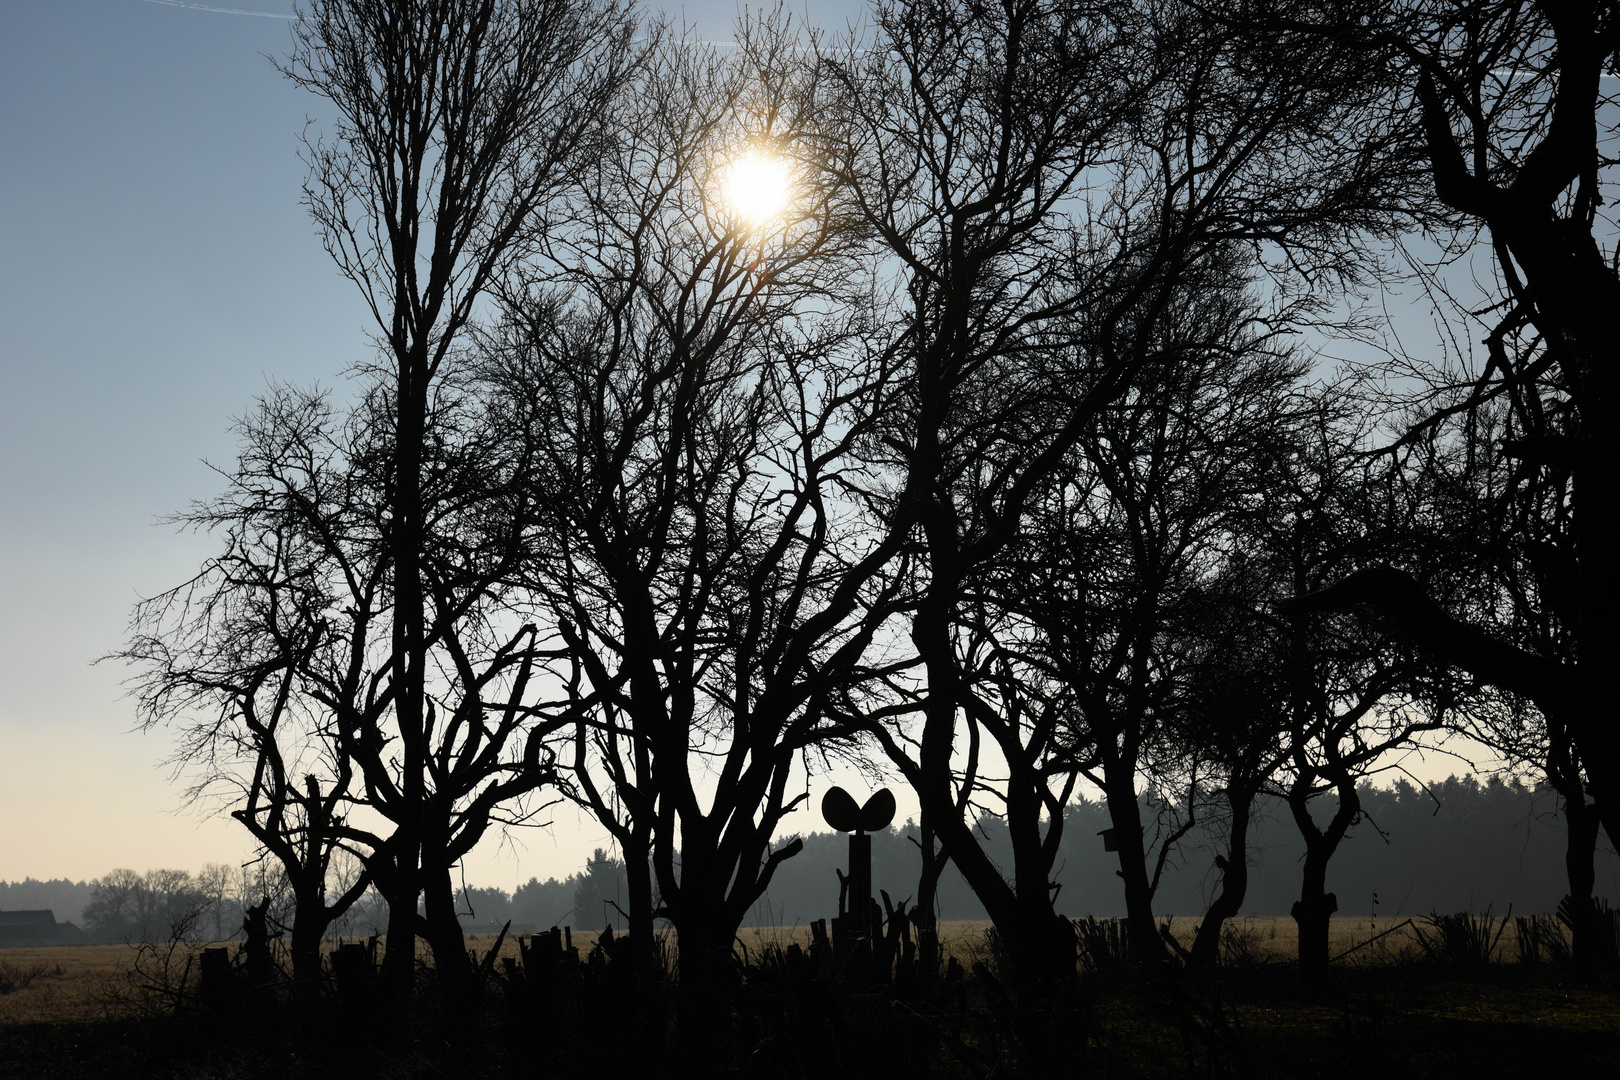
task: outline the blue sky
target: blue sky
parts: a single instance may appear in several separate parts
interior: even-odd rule
[[[284,49],[289,25],[282,19],[217,14],[133,0],[5,0],[0,6],[0,418],[0,821],[0,876],[95,876],[116,865],[179,865],[234,858],[242,847],[235,823],[174,814],[179,798],[162,767],[167,740],[130,733],[134,713],[120,695],[121,668],[90,662],[120,644],[133,600],[182,580],[208,547],[202,538],[178,536],[156,518],[218,488],[203,459],[229,463],[233,447],[227,424],[269,380],[333,380],[364,348],[359,309],[330,268],[298,201],[301,172],[294,140],[312,103],[278,77],[262,54]],[[290,5],[267,0],[263,10],[290,12]]]

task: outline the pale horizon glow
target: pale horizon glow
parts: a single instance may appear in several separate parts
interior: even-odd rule
[[[754,228],[766,226],[780,219],[793,202],[794,191],[789,164],[785,159],[763,150],[755,149],[735,157],[722,168],[720,175],[720,194],[724,204],[731,213]]]

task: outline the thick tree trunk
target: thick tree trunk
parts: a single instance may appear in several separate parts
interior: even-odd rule
[[[258,904],[249,906],[246,910],[243,926],[247,981],[250,988],[256,990],[272,986],[276,979],[275,965],[270,945],[271,940],[268,919],[271,898],[265,895]]]
[[[392,841],[394,893],[390,898],[388,945],[381,972],[398,1004],[408,1003],[413,996],[415,975],[416,903],[424,881],[421,873],[422,817],[426,810],[425,653],[425,599],[421,576],[423,528],[422,518],[421,459],[427,404],[426,343],[419,343],[407,353],[399,353],[396,388],[395,485],[391,511],[394,601],[392,634],[394,702],[401,752],[400,803],[391,810],[396,831]]]
[[[388,872],[389,883],[385,885],[379,876],[378,887],[389,905],[384,954],[380,967],[382,980],[395,1005],[408,1004],[414,995],[415,977],[415,948],[420,890],[420,877],[416,861],[416,847],[410,844],[408,853],[395,856],[394,864]],[[403,1019],[404,1013],[399,1011],[396,1016]]]
[[[301,1009],[306,1009],[319,1001],[323,973],[321,947],[329,917],[326,906],[324,890],[306,885],[295,892],[295,908],[290,947],[294,997]]]
[[[442,992],[448,995],[460,995],[469,991],[474,969],[467,952],[465,937],[456,914],[452,874],[449,866],[433,865],[424,870],[424,908],[425,934],[433,955],[435,973]]]
[[[1143,842],[1143,825],[1134,780],[1134,770],[1118,762],[1104,762],[1105,794],[1126,902],[1127,933],[1133,963],[1146,965],[1160,963],[1168,959],[1167,949],[1159,934],[1152,908],[1152,889]]]
[[[628,842],[622,844],[622,854],[625,861],[627,891],[628,945],[632,962],[638,969],[649,970],[656,961],[654,942],[654,896],[650,858],[649,821],[644,827],[640,822],[632,829]]]
[[[1051,867],[1041,828],[1043,778],[1027,758],[1018,760],[1025,750],[1021,745],[1001,748],[1010,762],[1007,786],[1006,817],[1014,858],[1014,886],[1019,913],[1017,917],[1018,943],[1013,951],[1015,966],[1029,976],[1022,980],[1027,987],[1041,987],[1055,980],[1070,978],[1075,974],[1077,955],[1072,925],[1056,913],[1051,885]],[[1047,827],[1061,830],[1061,822],[1051,822]]]
[[[675,1043],[684,1067],[694,1075],[715,1074],[734,1061],[736,1036],[731,1005],[733,992],[732,951],[736,928],[722,925],[724,921],[718,912],[695,904],[676,919],[677,965],[678,976]]]
[[[1298,937],[1297,958],[1302,982],[1313,985],[1326,975],[1330,961],[1330,920],[1338,909],[1336,895],[1324,891],[1325,863],[1321,870],[1314,871],[1307,865],[1301,899],[1292,905],[1291,915],[1296,923]]]
[[[917,899],[910,916],[917,930],[918,970],[922,979],[929,979],[938,974],[942,960],[938,935],[938,886],[947,858],[942,851],[936,852],[937,845],[929,811],[925,807],[920,814],[920,840],[921,864],[917,890]]]
[[[1582,768],[1567,725],[1558,713],[1545,714],[1548,741],[1544,766],[1547,778],[1559,795],[1560,807],[1566,826],[1565,865],[1569,888],[1564,905],[1570,922],[1574,958],[1584,966],[1597,966],[1610,959],[1610,928],[1603,925],[1594,899],[1595,883],[1594,855],[1601,823],[1599,809],[1587,801]]]
[[[1595,902],[1595,871],[1594,858],[1600,823],[1599,815],[1595,807],[1586,803],[1577,788],[1574,799],[1565,798],[1563,810],[1567,828],[1565,863],[1569,882],[1568,909],[1571,922],[1573,955],[1578,964],[1588,967],[1601,967],[1613,962],[1610,936]]]
[[[929,664],[931,695],[913,788],[938,828],[944,849],[985,908],[1001,940],[1012,970],[1006,973],[1015,984],[1035,984],[1061,975],[1065,952],[1052,953],[1048,947],[1054,940],[1053,927],[1057,921],[1042,871],[1036,888],[1027,884],[1036,877],[1027,866],[1021,876],[1015,867],[1015,881],[1021,877],[1022,890],[1011,887],[974,837],[970,825],[960,814],[952,787],[952,754],[956,718],[955,697],[951,689],[934,689],[942,686],[954,688],[957,673],[953,659]],[[1072,938],[1066,952],[1071,974],[1074,956]]]
[[[1329,862],[1360,810],[1360,801],[1352,780],[1345,778],[1336,785],[1340,803],[1326,829],[1317,828],[1309,812],[1308,785],[1297,784],[1289,797],[1290,809],[1305,843],[1306,851],[1303,867],[1300,900],[1294,904],[1291,912],[1298,929],[1298,963],[1302,983],[1314,984],[1326,975],[1330,961],[1329,942],[1330,920],[1338,908],[1336,895],[1326,890],[1326,875]]]
[[[1559,368],[1576,409],[1571,441],[1553,452],[1568,458],[1572,487],[1570,526],[1575,558],[1573,580],[1552,598],[1551,606],[1565,626],[1573,630],[1575,670],[1559,669],[1568,701],[1569,728],[1611,843],[1620,837],[1620,737],[1616,733],[1616,706],[1609,676],[1617,660],[1612,623],[1620,600],[1620,558],[1615,557],[1620,530],[1620,376],[1615,367],[1614,312],[1620,309],[1620,282],[1586,223],[1563,219],[1553,205],[1485,215],[1494,237],[1506,245],[1522,271],[1533,309],[1532,318],[1559,360]],[[1590,44],[1560,36],[1560,53],[1599,72],[1602,62],[1594,56],[1573,55]],[[1578,136],[1573,125],[1557,137],[1581,139],[1580,153],[1596,164],[1597,150],[1584,142],[1594,131],[1588,123]],[[1559,707],[1556,701],[1536,699],[1545,713]],[[1476,674],[1490,681],[1492,672],[1475,669]]]
[[[1247,839],[1252,813],[1254,794],[1251,789],[1229,787],[1227,794],[1230,816],[1228,852],[1224,858],[1217,857],[1217,865],[1221,871],[1220,890],[1201,922],[1190,952],[1189,966],[1197,970],[1212,970],[1218,965],[1220,940],[1224,922],[1236,916],[1244,903],[1248,881],[1247,860]]]
[[[732,963],[735,928],[722,927],[720,918],[688,915],[675,926],[678,951],[678,974],[683,985],[692,986],[704,985],[714,988],[723,988],[732,982]]]
[[[1039,977],[1040,960],[1021,946],[1027,935],[1020,925],[1028,918],[1028,910],[977,841],[959,808],[953,782],[961,676],[951,643],[951,590],[942,583],[957,580],[942,570],[940,557],[936,555],[936,576],[913,621],[912,638],[927,672],[928,694],[924,709],[924,725],[916,766],[909,776],[916,795],[950,858],[979,899],[1018,970],[1008,973],[1014,982]],[[1032,970],[1019,967],[1033,964]]]
[[[318,779],[306,775],[306,829],[300,857],[282,859],[293,889],[295,906],[290,948],[295,1001],[306,1015],[320,997],[322,971],[321,942],[333,916],[326,903],[325,872],[329,841],[330,812],[322,798]]]
[[[1025,910],[1023,918],[1014,924],[1016,928],[1012,936],[1002,935],[1002,940],[1014,972],[1019,976],[1015,988],[1021,996],[1033,992],[1036,998],[1055,981],[1060,981],[1074,976],[1077,962],[1077,948],[1074,930],[1069,920],[1054,913],[1050,902],[1043,904],[1021,897],[1020,901]]]

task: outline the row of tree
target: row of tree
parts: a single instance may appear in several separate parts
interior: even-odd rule
[[[1362,785],[1358,793],[1364,817],[1334,861],[1332,873],[1347,912],[1404,915],[1437,910],[1551,911],[1566,889],[1562,867],[1567,840],[1554,789],[1530,790],[1493,778],[1485,784],[1465,775],[1422,789],[1400,780],[1390,789]],[[248,908],[271,896],[273,930],[293,914],[283,880],[261,868],[208,864],[201,872],[117,870],[95,881],[0,881],[0,909],[53,909],[59,920],[82,925],[96,941],[229,940],[239,934]],[[456,896],[458,917],[468,933],[493,933],[509,922],[514,932],[539,931],[558,924],[590,930],[623,923],[628,887],[624,862],[598,848],[582,869],[564,878],[530,879],[510,892],[496,887],[462,886]],[[1065,808],[1064,839],[1054,870],[1056,910],[1071,917],[1122,917],[1125,913],[1118,877],[1097,855],[1110,820],[1106,805],[1083,799]],[[801,853],[781,867],[742,925],[760,927],[798,926],[825,915],[835,903],[837,874],[846,868],[847,846],[839,833],[809,832]],[[1244,916],[1286,916],[1295,897],[1295,874],[1304,849],[1283,808],[1264,798],[1256,811]],[[1158,916],[1202,913],[1218,876],[1210,859],[1225,842],[1221,828],[1200,827],[1187,837],[1168,862],[1153,904]],[[912,820],[872,836],[873,887],[900,901],[912,898],[923,871],[917,825]],[[987,914],[959,873],[947,864],[936,887],[941,919],[982,920]],[[374,891],[360,898],[328,931],[333,936],[364,936],[385,931],[388,905]],[[997,864],[1011,864],[1010,838],[999,818],[982,815],[974,824]],[[1600,844],[1594,865],[1600,891],[1613,896],[1620,887],[1620,863],[1612,849]],[[1158,806],[1144,793],[1140,812],[1146,820],[1176,819],[1186,808]]]
[[[51,910],[58,921],[78,925],[92,941],[112,943],[212,940],[227,940],[239,934],[247,909],[268,896],[281,898],[280,868],[258,864],[238,866],[210,863],[197,873],[176,869],[152,869],[142,872],[122,867],[91,881],[74,882],[68,879],[0,881],[0,908]]]
[[[630,951],[650,962],[655,918],[676,927],[683,988],[722,981],[737,928],[803,842],[777,840],[812,771],[839,760],[900,777],[920,802],[917,907],[926,934],[947,859],[996,925],[1015,981],[1032,986],[1073,969],[1074,936],[1053,900],[1068,808],[1082,779],[1104,793],[1134,956],[1164,956],[1152,901],[1177,844],[1195,828],[1218,828],[1217,879],[1190,962],[1214,964],[1221,923],[1243,909],[1257,799],[1280,798],[1305,848],[1295,915],[1304,969],[1326,966],[1330,860],[1363,811],[1359,783],[1425,734],[1462,726],[1559,790],[1568,819],[1571,910],[1593,913],[1592,847],[1618,804],[1602,631],[1616,598],[1608,312],[1620,309],[1595,217],[1610,166],[1599,150],[1603,75],[1620,31],[1609,4],[1250,2],[1215,13],[1190,2],[877,0],[863,36],[827,40],[776,15],[744,18],[732,48],[708,48],[604,0],[313,0],[283,68],[339,118],[308,145],[305,197],[330,252],[375,316],[375,359],[352,372],[353,400],[279,386],[241,422],[242,453],[223,491],[178,518],[220,536],[222,551],[183,586],[139,606],[129,647],[143,719],[181,731],[180,757],[284,869],[295,903],[292,951],[299,985],[317,985],[320,936],[371,888],[388,903],[387,983],[408,997],[419,934],[450,992],[474,978],[457,912],[454,867],[491,829],[527,823],[564,797],[594,813],[623,857]],[[1398,271],[1389,251],[1410,239],[1495,259],[1484,309],[1435,308],[1487,347],[1476,368],[1404,360],[1334,379],[1299,346],[1303,334],[1365,334],[1380,322],[1351,301]],[[756,215],[725,186],[748,155],[777,161],[792,192],[779,214]],[[1174,811],[1161,831],[1141,815],[1144,787]],[[342,890],[327,887],[339,851],[364,867]],[[1004,852],[973,826],[988,809],[1004,827]],[[1438,290],[1448,277],[1412,258],[1409,274]]]
[[[1568,888],[1563,869],[1566,838],[1550,788],[1534,792],[1495,780],[1482,784],[1469,777],[1454,777],[1425,789],[1401,781],[1389,788],[1362,785],[1358,792],[1364,816],[1333,860],[1328,879],[1340,901],[1339,917],[1405,916],[1491,909],[1496,915],[1553,912]],[[1107,806],[1084,799],[1065,809],[1064,838],[1053,871],[1055,909],[1072,918],[1119,918],[1127,914],[1116,862],[1104,857],[1100,833],[1112,824]],[[828,913],[837,898],[835,871],[845,870],[848,848],[842,836],[823,832],[806,834],[804,851],[781,868],[745,925],[770,927],[802,925]],[[1240,917],[1287,917],[1297,897],[1304,843],[1280,800],[1261,798],[1251,832],[1249,878]],[[1157,917],[1197,923],[1220,884],[1221,872],[1213,857],[1225,853],[1226,830],[1213,826],[1188,833],[1167,862],[1153,899]],[[916,827],[912,824],[872,836],[873,882],[896,902],[913,896],[922,870]],[[984,920],[986,913],[962,877],[947,865],[937,887],[942,919]],[[1011,866],[1011,839],[999,819],[982,816],[975,824],[995,862]],[[1612,897],[1620,888],[1620,860],[1604,845],[1596,855],[1599,890]],[[1165,808],[1143,796],[1141,814],[1153,822]],[[1336,799],[1325,795],[1321,814],[1331,814]]]
[[[49,880],[0,881],[0,909],[51,909],[59,921],[79,925],[93,943],[141,943],[226,941],[241,937],[250,910],[268,901],[264,920],[267,931],[278,938],[292,928],[296,915],[295,896],[279,866],[252,863],[238,867],[210,862],[198,874],[176,869],[153,869],[141,872],[122,867],[92,881]],[[532,878],[511,893],[497,888],[461,887],[456,896],[458,917],[473,932],[491,932],[509,920],[527,930],[567,924],[593,929],[619,918],[616,906],[625,903],[624,864],[598,849],[581,870],[560,880]],[[375,890],[366,890],[326,929],[331,937],[383,934],[388,921],[389,905]],[[341,894],[361,871],[357,863],[340,858],[328,881],[327,889]]]

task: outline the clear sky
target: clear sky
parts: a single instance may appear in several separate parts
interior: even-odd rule
[[[120,665],[91,663],[121,644],[133,602],[182,581],[214,547],[207,538],[180,535],[157,519],[220,487],[205,462],[231,463],[235,446],[227,425],[269,381],[340,383],[343,370],[366,354],[366,322],[353,290],[332,268],[301,205],[297,134],[320,103],[277,76],[266,56],[286,51],[291,4],[282,0],[181,4],[150,0],[0,0],[0,879],[97,876],[116,866],[198,868],[206,861],[235,861],[248,852],[244,831],[232,821],[185,809],[163,763],[170,746],[163,733],[136,733]],[[510,888],[530,876],[563,876],[579,868],[603,833],[564,812],[550,832],[527,830],[516,849],[488,844],[468,861],[468,881]],[[714,0],[675,12],[710,41],[728,39],[735,5]],[[860,13],[858,0],[800,1],[796,8],[833,29]]]

